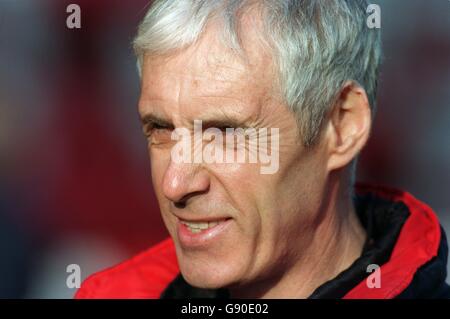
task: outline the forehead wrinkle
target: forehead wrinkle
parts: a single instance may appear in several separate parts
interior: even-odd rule
[[[148,88],[146,101],[154,111],[162,112],[168,118],[174,122],[175,126],[184,125],[190,126],[194,119],[201,119],[204,117],[211,117],[214,113],[218,111],[222,113],[221,119],[225,115],[232,114],[236,114],[236,118],[241,122],[252,123],[257,123],[261,121],[260,116],[265,103],[267,103],[269,98],[265,86],[252,79],[239,81],[211,80],[211,78],[206,76],[196,76],[183,72],[183,77],[187,77],[186,81],[170,81],[170,76],[163,76],[170,83],[178,83],[176,90],[176,94],[164,94],[164,91]],[[162,74],[179,76],[180,74],[174,71],[167,71]],[[250,90],[254,91],[257,94],[247,94]],[[158,81],[160,87],[164,79]],[[174,88],[172,87],[169,92],[173,92]]]
[[[168,66],[168,69],[162,69],[157,65],[155,72],[158,75],[153,77],[149,76],[149,80],[144,79],[143,92],[150,93],[152,97],[163,99],[168,98],[174,102],[178,101],[183,98],[179,94],[197,96],[217,96],[222,97],[234,94],[238,94],[242,91],[248,90],[249,86],[254,82],[251,77],[245,74],[234,74],[232,75],[228,72],[211,71],[207,69],[203,72],[196,72],[196,70],[186,71],[173,69],[173,66]],[[152,88],[157,86],[157,90]]]

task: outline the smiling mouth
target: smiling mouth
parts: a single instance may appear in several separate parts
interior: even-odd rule
[[[231,218],[223,218],[218,220],[210,221],[205,221],[197,222],[182,220],[180,218],[180,222],[192,233],[195,234],[203,232],[215,227],[221,223],[225,222]]]

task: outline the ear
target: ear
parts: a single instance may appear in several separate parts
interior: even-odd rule
[[[329,115],[326,132],[326,137],[328,149],[328,164],[327,166],[329,171],[335,170],[343,167],[350,163],[358,154],[366,144],[370,133],[372,117],[367,95],[364,89],[358,84],[354,82],[347,82],[343,87]]]

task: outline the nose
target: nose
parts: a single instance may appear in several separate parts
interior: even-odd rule
[[[191,197],[205,193],[209,190],[210,184],[210,179],[207,171],[201,168],[197,165],[182,163],[182,164],[171,162],[164,175],[162,188],[164,196],[172,202],[178,207],[184,207],[186,203]]]

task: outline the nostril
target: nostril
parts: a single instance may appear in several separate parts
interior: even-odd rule
[[[176,208],[181,209],[185,208],[186,206],[186,202],[184,201],[178,201],[180,202],[175,202],[174,205]]]
[[[209,189],[209,187],[206,191],[202,191],[192,192],[186,195],[180,199],[176,201],[173,201],[173,204],[175,208],[182,209],[186,207],[191,198],[202,195],[202,194],[206,193]]]

